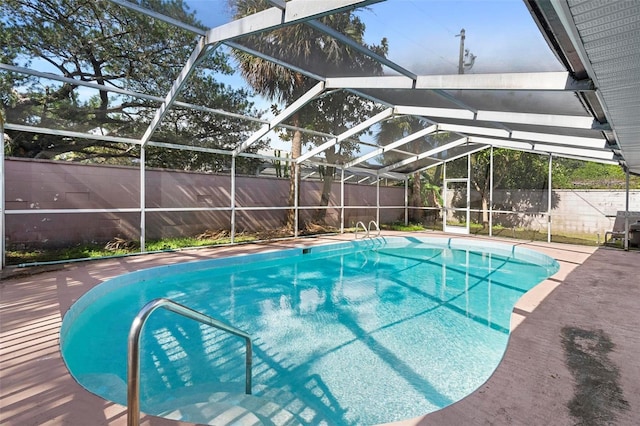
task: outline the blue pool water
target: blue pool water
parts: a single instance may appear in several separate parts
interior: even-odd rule
[[[79,299],[65,316],[61,331],[62,355],[73,377],[89,391],[121,404],[126,404],[126,365],[127,337],[133,318],[148,301],[164,296],[250,333],[254,342],[253,373],[254,395],[272,399],[302,424],[356,425],[388,422],[422,415],[446,406],[468,395],[486,381],[500,362],[507,344],[511,311],[516,301],[528,290],[557,271],[558,262],[542,254],[514,246],[468,240],[429,238],[383,238],[159,267],[116,277],[98,286]],[[203,400],[203,396],[241,394],[244,388],[244,341],[161,309],[151,315],[143,331],[141,351],[141,409],[154,415],[173,410],[174,406]]]

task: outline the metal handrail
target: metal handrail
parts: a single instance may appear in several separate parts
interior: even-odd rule
[[[142,308],[134,319],[128,337],[128,370],[127,377],[128,381],[127,396],[127,426],[139,426],[140,410],[139,394],[140,390],[140,355],[139,348],[142,329],[148,317],[158,308],[163,308],[189,318],[245,339],[246,345],[246,371],[245,390],[246,394],[251,394],[252,345],[251,338],[247,333],[228,325],[187,307],[165,298],[159,298],[151,301]]]
[[[362,238],[367,238],[369,235],[369,230],[362,221],[358,221],[355,226],[355,234],[354,238],[357,239],[358,239],[358,227],[360,224],[365,232],[365,236]]]
[[[372,224],[374,225],[376,230],[377,230],[377,235],[375,236],[379,236],[381,232],[379,227],[376,221],[372,220],[371,220],[368,225],[368,229],[367,227],[368,232],[367,234],[368,236],[371,230],[371,226]]]
[[[365,232],[365,236],[362,238],[366,238],[370,237],[370,235],[371,227],[372,223],[377,231],[376,237],[380,235],[381,232],[379,227],[376,221],[375,220],[371,220],[367,227],[362,221],[358,221],[355,226],[355,234],[354,238],[358,240],[358,227],[361,225]]]

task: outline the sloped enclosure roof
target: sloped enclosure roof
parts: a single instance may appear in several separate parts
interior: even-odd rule
[[[379,55],[357,41],[321,23],[319,18],[348,10],[367,8],[373,15],[383,16],[382,5],[394,4],[399,15],[411,13],[410,2],[369,0],[271,0],[268,8],[241,19],[230,21],[204,31],[124,0],[110,0],[115,3],[192,31],[195,37],[192,53],[165,99],[153,98],[158,104],[157,112],[144,134],[124,141],[145,145],[153,142],[153,135],[168,110],[179,102],[179,94],[191,72],[210,51],[220,48],[238,49],[299,72],[317,81],[314,87],[270,117],[252,117],[263,126],[246,140],[239,140],[231,155],[244,155],[247,149],[279,128],[293,126],[290,118],[299,111],[313,107],[313,102],[334,91],[346,91],[370,102],[379,112],[340,134],[316,133],[316,144],[307,144],[297,162],[331,164],[326,151],[347,140],[358,145],[353,158],[343,159],[336,165],[349,171],[398,178],[492,146],[620,165],[640,175],[640,2],[593,0],[558,2],[524,0],[524,4],[558,62],[557,69],[553,71],[496,69],[490,73],[464,69],[475,59],[461,48],[459,66],[442,73],[426,73]],[[293,63],[284,55],[277,57],[260,50],[248,42],[247,36],[269,36],[269,32],[286,26],[308,26],[381,64],[383,75],[362,73],[346,75],[322,63]],[[387,120],[409,116],[421,127],[394,141],[357,136],[363,131],[376,129]],[[416,55],[424,55],[430,40],[413,40]],[[21,129],[17,124],[6,123],[7,128]],[[3,64],[5,70],[15,70]]]
[[[527,5],[549,43],[568,71],[577,78],[591,80],[595,90],[583,98],[585,107],[595,119],[602,123],[607,123],[611,130],[603,132],[619,161],[633,173],[640,174],[640,88],[640,3],[635,1],[579,0],[570,0],[566,2],[527,1]]]

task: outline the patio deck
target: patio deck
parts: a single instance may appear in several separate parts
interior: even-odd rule
[[[640,312],[637,305],[640,300],[640,253],[609,249],[522,241],[518,243],[555,257],[561,264],[560,271],[525,295],[517,305],[512,316],[512,334],[504,359],[490,379],[470,396],[442,410],[420,418],[394,423],[408,425],[570,425],[579,424],[602,425],[637,425],[640,418]],[[73,302],[92,287],[111,277],[143,268],[193,260],[350,239],[354,235],[343,235],[138,256],[60,265],[44,273],[33,268],[21,274],[3,278],[0,287],[0,425],[126,425],[126,409],[87,392],[69,375],[60,355],[58,338],[62,318]],[[145,415],[142,425],[184,425],[188,424]],[[462,237],[428,231],[424,236]],[[384,235],[405,235],[389,232]]]

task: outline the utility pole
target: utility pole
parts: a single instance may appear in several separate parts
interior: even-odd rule
[[[460,37],[460,46],[459,55],[458,70],[458,74],[464,74],[464,50],[465,32],[464,27],[456,37]]]
[[[464,74],[464,68],[471,69],[474,63],[476,56],[472,54],[469,50],[464,48],[465,36],[465,30],[461,29],[460,33],[454,37],[460,37],[460,46],[459,55],[458,70],[458,74]]]

